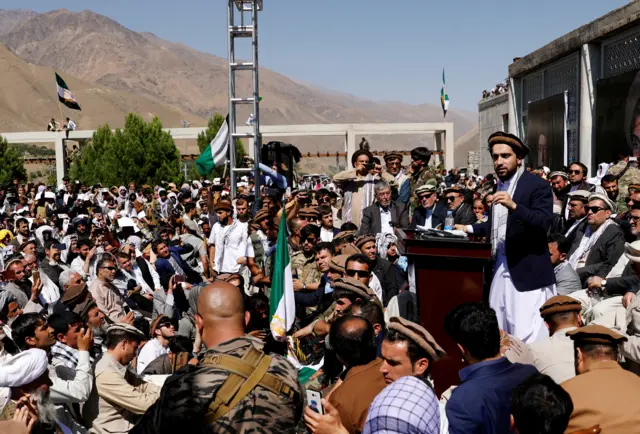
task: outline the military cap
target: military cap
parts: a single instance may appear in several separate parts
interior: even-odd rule
[[[392,152],[392,153],[385,154],[384,157],[385,162],[390,160],[397,159],[403,160],[403,155],[399,153]]]
[[[497,144],[502,144],[510,146],[514,151],[518,157],[523,157],[529,154],[530,150],[529,147],[524,144],[521,139],[514,135],[510,134],[500,131],[494,133],[490,136],[488,140],[489,150],[491,152],[493,146]]]
[[[586,190],[576,190],[568,193],[568,196],[572,199],[576,199],[580,200],[587,201],[589,197],[592,193]]]
[[[400,317],[393,317],[389,320],[388,327],[391,330],[395,330],[408,338],[421,348],[424,349],[433,361],[437,361],[446,355],[446,352],[437,343],[432,335],[425,329],[421,326],[415,323]]]
[[[565,333],[574,341],[597,344],[616,345],[628,340],[627,337],[608,328],[600,325],[591,325],[585,326]]]
[[[595,200],[600,200],[604,202],[608,208],[610,210],[614,213],[618,212],[617,211],[617,206],[606,194],[596,193],[591,193],[588,198],[588,201]]]
[[[547,300],[540,309],[540,314],[542,318],[545,318],[552,315],[557,313],[570,312],[579,312],[582,310],[582,306],[579,300],[565,295],[557,295],[559,296],[554,296]]]
[[[304,218],[309,217],[318,219],[320,218],[320,214],[316,207],[304,207],[298,211],[298,216]]]
[[[555,177],[559,176],[565,179],[567,179],[569,178],[567,173],[562,171],[554,171],[550,173],[549,178],[549,179],[553,179]]]
[[[363,283],[359,280],[354,278],[345,277],[336,280],[333,285],[333,289],[340,289],[348,291],[353,293],[363,299],[369,299],[373,295],[375,298],[375,294],[372,294],[370,289]]]
[[[350,236],[354,236],[356,233],[357,232],[353,230],[350,230],[346,231],[342,231],[335,235],[334,238],[335,239],[339,239],[346,238]]]
[[[261,209],[256,212],[256,213],[253,219],[253,223],[258,223],[263,220],[266,219],[270,218],[270,216],[269,212],[265,209]]]
[[[130,334],[134,335],[140,339],[147,339],[142,332],[133,326],[125,323],[116,323],[109,326],[107,332],[115,331],[117,330],[126,332]]]
[[[416,187],[415,193],[418,197],[424,194],[429,194],[433,193],[437,191],[437,184],[436,186],[434,182],[429,182],[430,180],[428,182],[423,185],[417,188]]]
[[[369,242],[375,242],[376,240],[375,236],[368,235],[364,235],[359,237],[355,240],[355,243],[356,247],[360,248],[365,244]]]
[[[330,262],[329,267],[332,271],[336,272],[343,273],[345,272],[346,262],[348,255],[336,255],[338,256],[333,256]]]
[[[222,210],[226,211],[231,212],[233,211],[233,207],[230,201],[226,200],[220,200],[215,204],[214,209],[216,211]]]
[[[632,243],[625,243],[625,249],[624,253],[626,258],[630,261],[636,263],[640,262],[640,241],[635,241]]]

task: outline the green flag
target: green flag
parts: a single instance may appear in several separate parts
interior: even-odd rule
[[[270,298],[270,314],[271,318],[270,327],[273,336],[276,340],[281,341],[285,340],[287,331],[292,327],[295,319],[295,302],[294,297],[293,280],[288,249],[287,234],[286,212],[283,208],[276,246],[274,268],[272,278]]]
[[[72,94],[64,80],[56,73],[55,74],[56,82],[59,101],[66,106],[71,109],[78,110],[82,110]]]
[[[213,140],[196,161],[196,166],[200,174],[204,176],[212,172],[215,167],[221,165],[227,158],[229,143],[229,117],[227,116],[224,122],[221,126]]]
[[[442,79],[441,98],[441,103],[443,111],[443,114],[445,118],[449,107],[449,97],[447,93],[446,94],[445,77],[445,70],[443,69]]]

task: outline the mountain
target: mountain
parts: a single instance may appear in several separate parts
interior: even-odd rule
[[[20,57],[31,63],[56,69],[59,73],[69,74],[87,83],[95,83],[105,88],[145,97],[147,101],[161,102],[205,119],[215,112],[227,113],[227,59],[198,51],[183,44],[167,41],[149,33],[139,33],[126,28],[110,18],[89,11],[75,12],[60,10],[29,16],[27,12],[0,11],[0,23],[11,21],[6,18],[10,14],[19,17],[14,26],[0,26],[0,41]],[[429,104],[414,105],[397,102],[375,101],[323,89],[294,80],[265,68],[260,69],[261,120],[264,125],[320,123],[438,122],[442,120],[441,106]],[[421,136],[378,136],[368,139],[374,149],[406,149],[420,145],[432,146],[433,138]],[[344,138],[292,138],[303,152],[322,150],[331,152],[344,150]],[[462,137],[477,124],[477,114],[453,109],[447,113],[447,121],[454,121],[456,137]],[[238,95],[248,95],[250,91],[250,72],[238,73]],[[250,112],[249,106],[239,106],[238,120],[246,119]],[[92,128],[103,121],[97,116],[92,116]],[[165,126],[180,126],[163,119]],[[0,94],[0,101],[7,98]],[[44,120],[36,119],[40,125]]]
[[[24,22],[38,15],[35,11],[26,9],[18,9],[8,10],[0,9],[0,35],[6,34]]]
[[[0,119],[0,131],[29,131],[46,130],[47,121],[53,116],[60,122],[60,114],[56,92],[54,71],[52,68],[28,64],[0,43]],[[82,112],[63,108],[65,116],[69,116],[77,123],[79,128],[93,128],[106,122],[113,127],[123,127],[126,114],[133,112],[138,113],[148,121],[157,115],[166,124],[179,127],[181,119],[187,120],[197,125],[206,125],[205,119],[155,100],[136,94],[115,90],[99,85],[80,80],[68,74],[63,74],[63,78],[82,107]]]

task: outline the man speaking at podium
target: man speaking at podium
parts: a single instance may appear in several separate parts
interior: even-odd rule
[[[489,298],[490,305],[496,312],[501,329],[527,343],[534,342],[545,327],[538,310],[555,292],[555,278],[546,239],[548,229],[552,220],[553,197],[551,187],[545,180],[526,171],[523,160],[530,151],[517,136],[498,131],[489,137],[488,143],[498,181],[497,192],[494,196],[492,211],[487,222],[471,225],[456,225],[456,229],[486,237],[491,240],[493,257],[495,262]]]

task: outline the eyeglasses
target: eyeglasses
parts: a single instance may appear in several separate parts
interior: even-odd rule
[[[640,221],[640,217],[636,217],[632,215],[631,214],[628,218],[628,220],[631,224],[631,222],[636,222]]]
[[[583,208],[587,211],[587,213],[591,212],[594,214],[599,213],[597,212],[601,211],[606,209],[601,207],[595,206],[587,206]]]
[[[116,271],[117,269],[117,267],[113,266],[105,266],[100,268],[105,269],[106,269],[110,271]]]
[[[582,170],[569,170],[568,174],[582,174]]]
[[[355,277],[356,275],[361,278],[365,278],[370,277],[370,273],[369,271],[348,269],[347,271],[346,269],[346,275],[349,277]]]
[[[452,202],[456,200],[457,196],[447,196],[446,199],[448,202]]]

